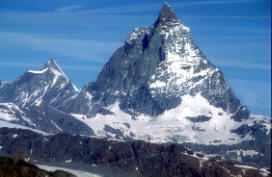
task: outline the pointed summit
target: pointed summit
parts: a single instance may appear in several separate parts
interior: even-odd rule
[[[168,4],[168,3],[165,2],[163,6],[160,11],[159,16],[154,25],[154,26],[163,25],[172,25],[176,23],[180,23],[180,22],[177,17],[173,10]]]
[[[60,72],[62,72],[61,68],[59,66],[53,58],[52,58],[44,65],[43,69],[48,68],[50,68],[56,70]]]
[[[60,67],[52,57],[48,62],[44,65],[43,70],[46,69],[51,69],[55,75],[61,75],[67,79],[68,81],[68,78],[65,74]]]

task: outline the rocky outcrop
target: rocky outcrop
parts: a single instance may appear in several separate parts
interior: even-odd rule
[[[32,164],[24,161],[24,160],[18,158],[0,157],[0,177],[76,177],[76,176],[70,173],[59,170],[55,171],[56,172],[51,172],[43,170]]]

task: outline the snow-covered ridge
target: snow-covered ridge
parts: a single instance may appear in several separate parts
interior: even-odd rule
[[[56,62],[54,59],[50,59],[45,65],[44,68],[51,68],[54,73],[54,74],[58,75],[62,75],[64,77],[68,80],[69,80],[65,73],[64,73],[60,67]]]
[[[26,72],[37,74],[41,74],[47,71],[48,69],[49,68],[44,68],[43,70],[37,71],[33,70],[29,70]]]

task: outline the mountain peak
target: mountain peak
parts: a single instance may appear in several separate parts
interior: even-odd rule
[[[47,63],[44,65],[43,70],[47,69],[51,69],[55,75],[61,75],[68,79],[67,77],[60,67],[57,63],[52,57],[51,59],[49,59]]]
[[[42,68],[42,69],[38,71],[32,70],[28,70],[27,73],[38,74],[51,73],[52,73],[56,76],[62,76],[68,80],[69,80],[67,76],[65,74],[60,67],[52,57],[50,60],[49,59]]]
[[[158,18],[155,23],[154,26],[163,25],[171,24],[179,22],[179,21],[176,15],[173,10],[169,5],[167,2],[164,2],[163,6],[160,11]]]
[[[43,69],[48,68],[50,68],[56,70],[60,72],[62,72],[61,68],[59,66],[53,58],[52,58],[50,59],[49,59],[47,63],[44,65]]]

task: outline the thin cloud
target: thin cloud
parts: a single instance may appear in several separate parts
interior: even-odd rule
[[[79,66],[69,66],[65,65],[63,66],[59,66],[63,69],[66,70],[70,70],[85,71],[92,71],[99,72],[101,69],[101,67],[93,67]]]
[[[222,62],[216,62],[216,65],[226,67],[236,68],[247,69],[265,70],[271,70],[271,66],[269,65],[260,64],[254,63],[243,63],[228,61],[229,62],[225,61],[220,61]]]
[[[177,6],[190,5],[214,5],[221,4],[219,5],[224,4],[240,4],[251,3],[255,3],[262,2],[262,0],[203,0],[201,1],[192,1],[173,3],[173,6]]]
[[[67,6],[56,9],[55,12],[60,13],[66,12],[70,12],[76,10],[84,8],[84,6],[80,5],[70,5],[72,6]]]
[[[29,68],[29,70],[33,69],[34,68],[40,68],[43,66],[40,64],[27,63],[23,62],[25,63],[19,62],[0,62],[0,67],[25,67]],[[94,67],[82,66],[72,65],[74,66],[64,65],[60,65],[61,69],[68,70],[86,71],[95,71],[97,72],[101,70],[101,67]]]
[[[271,83],[258,81],[254,80],[248,80],[236,78],[230,78],[229,81],[231,87],[234,91],[234,92],[239,98],[242,103],[249,107],[249,110],[254,114],[261,114],[265,113],[266,115],[270,115],[271,113]]]
[[[100,63],[104,63],[109,58],[102,58],[112,54],[121,44],[116,42],[96,41],[76,39],[58,38],[43,36],[38,34],[34,34],[18,32],[8,32],[0,31],[0,34],[2,41],[5,41],[5,45],[9,47],[16,45],[23,46],[24,48],[39,51],[43,51],[52,53],[52,54],[76,58],[82,60],[86,60],[95,62]]]
[[[87,10],[83,10],[79,12],[94,14],[100,15],[107,14],[111,14],[109,15],[115,14],[119,14],[136,13],[149,12],[154,11],[160,8],[161,8],[162,4],[160,3],[147,3],[149,4],[139,5],[138,4],[123,6],[114,6],[99,8],[91,8]]]
[[[132,5],[120,6],[112,6],[100,8],[91,8],[78,11],[76,12],[82,12],[99,15],[100,14],[117,14],[136,13],[147,12],[156,11],[162,7],[162,3],[148,3],[144,4],[140,4],[142,5],[136,4]],[[257,3],[262,1],[264,0],[204,0],[200,1],[190,1],[176,2],[170,3],[171,6],[176,8],[183,7],[188,5],[190,6],[203,5],[230,4],[238,4],[253,3]]]
[[[234,15],[184,15],[183,17],[189,18],[204,19],[211,19],[228,20],[270,20],[271,16],[250,16]]]
[[[12,67],[24,67],[35,68],[43,66],[39,64],[27,63],[23,62],[25,63],[17,62],[0,62],[0,66],[3,67],[3,66],[7,67],[5,66]]]

